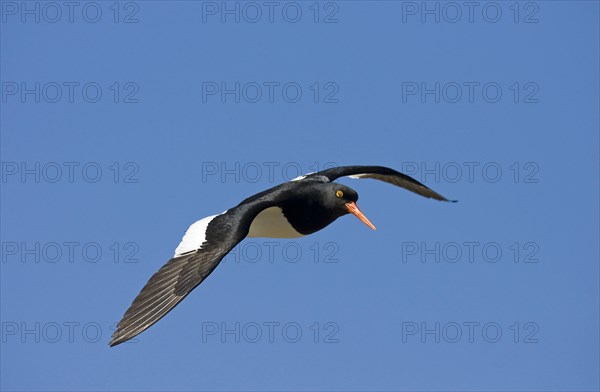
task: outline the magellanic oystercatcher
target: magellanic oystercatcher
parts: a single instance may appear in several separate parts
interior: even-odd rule
[[[353,178],[370,178],[380,180],[409,190],[425,197],[443,201],[450,201],[411,177],[389,168],[378,166],[343,166],[305,175],[259,193],[244,200],[236,206],[220,214],[207,217],[192,224],[186,232],[173,257],[150,278],[118,324],[109,345],[115,346],[136,336],[157,322],[178,304],[213,271],[227,253],[246,237],[293,238],[308,235],[324,228],[341,216],[351,213],[371,228],[376,228],[356,205],[358,194],[351,188],[334,182],[338,177],[349,176]]]

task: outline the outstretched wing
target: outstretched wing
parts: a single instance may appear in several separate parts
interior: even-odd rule
[[[348,176],[351,178],[370,178],[380,180],[406,189],[425,197],[443,201],[450,201],[455,202],[455,200],[449,200],[413,178],[390,168],[379,166],[341,166],[308,175],[307,177],[325,176],[331,181],[341,177]]]
[[[242,240],[246,237],[255,218],[261,211],[278,204],[285,195],[285,186],[277,186],[249,198],[235,207],[221,214],[207,217],[192,224],[186,232],[173,257],[157,272],[148,281],[118,324],[109,346],[114,346],[135,337],[161,319],[178,304],[213,271],[223,258]]]
[[[234,209],[222,214],[205,218],[191,225],[177,248],[175,256],[154,274],[143,288],[118,324],[110,342],[110,346],[115,346],[136,336],[157,322],[178,304],[211,273],[228,252],[246,236],[248,221],[252,221],[253,216],[248,216],[248,210]]]

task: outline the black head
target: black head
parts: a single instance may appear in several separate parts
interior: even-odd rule
[[[351,213],[358,217],[365,224],[375,230],[375,227],[360,210],[356,204],[358,197],[358,193],[350,187],[332,182],[331,183],[321,184],[319,191],[320,197],[320,203],[329,210],[333,212],[338,216],[342,216],[346,214]]]
[[[319,191],[322,203],[327,207],[331,209],[342,210],[348,213],[348,212],[344,204],[353,202],[355,203],[358,199],[358,193],[350,187],[341,184],[330,182],[331,183],[321,184]]]

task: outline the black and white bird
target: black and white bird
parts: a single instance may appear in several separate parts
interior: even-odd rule
[[[186,232],[173,257],[150,278],[118,324],[109,345],[115,346],[136,336],[157,322],[178,304],[210,274],[231,249],[246,237],[293,238],[311,234],[324,228],[341,216],[351,213],[375,231],[375,227],[356,205],[358,194],[351,188],[334,182],[338,177],[348,176],[352,178],[370,178],[380,180],[406,189],[425,197],[443,201],[450,201],[411,177],[389,168],[378,166],[343,166],[305,175],[259,193],[244,200],[236,206],[220,214],[207,217],[192,224]]]

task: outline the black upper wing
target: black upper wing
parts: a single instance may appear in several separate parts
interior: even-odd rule
[[[340,177],[349,176],[353,178],[371,178],[386,182],[406,189],[425,197],[443,201],[450,201],[455,202],[455,200],[449,200],[413,178],[390,168],[379,166],[340,166],[311,174],[307,177],[325,176],[331,181]]]
[[[222,228],[230,226],[226,223],[234,218],[225,214],[215,217],[208,225],[206,235],[206,240],[200,249],[171,259],[153,275],[143,288],[118,324],[110,342],[111,346],[117,345],[134,337],[148,328],[158,321],[178,304],[211,273],[228,252],[246,236],[237,234],[233,231],[219,240],[215,238]]]
[[[205,240],[199,249],[172,258],[157,272],[150,279],[143,288],[118,324],[110,342],[110,347],[126,341],[136,336],[157,322],[178,304],[213,271],[220,262],[247,234],[252,221],[260,211],[277,203],[281,195],[275,187],[273,192],[266,194],[262,193],[243,204],[233,208],[216,217],[208,223],[205,233]]]

